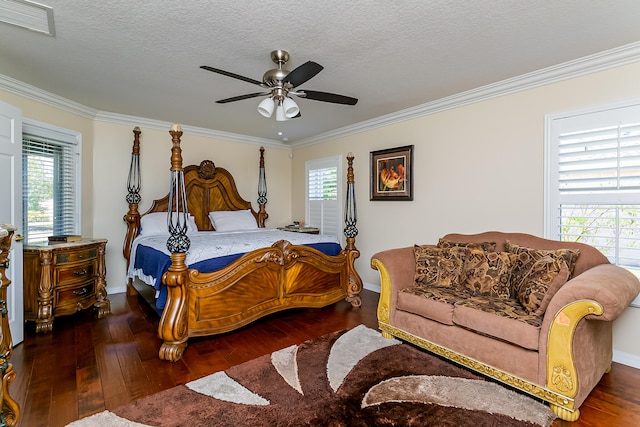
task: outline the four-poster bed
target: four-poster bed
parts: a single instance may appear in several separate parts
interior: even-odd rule
[[[355,245],[357,231],[354,193],[353,156],[348,155],[347,189],[345,223],[346,246],[342,249],[337,238],[265,229],[267,199],[264,160],[264,147],[260,149],[258,196],[258,212],[239,195],[232,174],[208,160],[182,168],[181,132],[179,125],[172,125],[170,132],[172,138],[171,159],[171,187],[168,195],[153,202],[151,208],[142,215],[137,211],[140,200],[140,129],[135,127],[127,200],[130,209],[124,217],[127,227],[123,251],[127,264],[129,281],[128,292],[141,292],[152,287],[140,281],[150,271],[157,271],[157,261],[149,262],[157,256],[169,267],[155,283],[156,296],[166,293],[166,302],[162,302],[159,335],[163,342],[159,354],[160,359],[175,361],[180,359],[190,337],[215,335],[237,329],[268,314],[291,308],[322,307],[344,299],[359,308],[362,282],[353,264],[360,254]],[[161,216],[165,224],[164,235],[149,235],[153,217]],[[270,239],[270,244],[260,247],[248,246],[254,235]],[[250,248],[239,253],[237,248],[223,249],[225,238],[239,246]],[[214,251],[220,258],[202,260],[197,256]],[[152,240],[163,240],[164,247],[147,248]],[[216,249],[203,248],[205,241]],[[228,224],[239,227],[239,231]]]

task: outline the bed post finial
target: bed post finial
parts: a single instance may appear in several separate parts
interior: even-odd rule
[[[171,171],[182,171],[183,167],[182,162],[181,149],[180,145],[181,141],[180,139],[183,133],[179,124],[173,124],[170,129],[170,133],[172,137],[171,162]]]
[[[355,195],[354,182],[353,161],[354,157],[352,153],[349,153],[347,157],[348,166],[347,173],[347,189],[345,205],[345,226],[344,233],[347,239],[347,248],[355,247],[355,238],[359,232],[356,227],[357,219],[357,209]]]
[[[346,239],[346,245],[344,251],[347,257],[349,278],[346,301],[351,303],[353,307],[361,307],[361,300],[360,293],[364,287],[361,279],[355,268],[355,260],[361,255],[355,244],[355,238],[359,232],[356,227],[357,219],[357,211],[355,195],[353,161],[355,156],[350,152],[347,156],[348,167],[347,172],[347,188],[345,204],[345,227],[344,232]]]
[[[258,219],[258,223],[259,227],[265,227],[265,222],[268,217],[265,206],[267,202],[267,189],[265,169],[264,154],[265,148],[260,146],[259,176],[258,189],[258,197],[257,201],[259,205]]]
[[[141,182],[140,162],[139,158],[140,152],[140,136],[141,132],[140,128],[136,126],[133,130],[134,138],[132,150],[130,167],[128,176],[127,185],[128,192],[126,199],[129,206],[129,210],[123,219],[127,224],[127,233],[125,237],[123,248],[123,254],[127,262],[127,269],[129,262],[132,241],[138,236],[140,225],[140,215],[138,210],[138,206],[141,200],[140,192]]]
[[[186,253],[190,246],[190,241],[187,235],[187,229],[188,209],[186,201],[186,194],[184,182],[184,173],[180,145],[181,141],[180,139],[183,133],[179,125],[175,124],[171,126],[170,133],[172,137],[171,174],[171,185],[169,193],[167,226],[171,235],[167,241],[167,247],[170,252],[175,253]]]
[[[140,188],[140,165],[139,161],[140,149],[140,136],[141,132],[140,128],[136,126],[133,130],[134,136],[130,166],[127,184],[128,194],[126,199],[129,204],[139,204],[141,198],[139,194]]]

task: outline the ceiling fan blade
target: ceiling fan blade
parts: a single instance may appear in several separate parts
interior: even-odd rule
[[[222,104],[237,101],[256,97],[261,96],[268,95],[271,93],[269,92],[257,92],[259,93],[254,93],[237,96],[216,101],[214,102]]]
[[[306,90],[302,89],[298,91],[300,96],[307,99],[320,101],[341,104],[351,105],[355,105],[358,101],[358,99],[342,95],[318,91]]]
[[[290,83],[294,88],[306,82],[323,70],[323,66],[312,61],[309,61],[291,71],[284,79],[283,82]]]
[[[263,86],[263,82],[250,78],[226,71],[218,69],[208,66],[202,66],[199,68],[206,70],[227,76],[233,78],[241,80],[250,83],[261,86]]]

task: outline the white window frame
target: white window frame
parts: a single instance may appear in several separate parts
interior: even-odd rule
[[[305,221],[306,225],[313,226],[320,228],[320,233],[326,234],[323,224],[314,224],[310,223],[310,209],[309,174],[311,170],[334,167],[336,168],[337,190],[337,196],[334,207],[337,213],[335,221],[336,238],[342,239],[343,219],[343,187],[342,156],[333,156],[323,158],[310,160],[305,163]]]
[[[24,118],[22,127],[23,135],[27,134],[62,142],[69,144],[75,147],[75,190],[74,198],[75,210],[73,214],[75,218],[74,225],[74,229],[69,231],[72,234],[81,234],[82,226],[82,164],[82,133],[30,119]],[[27,211],[22,214],[27,216]]]
[[[613,123],[618,121],[623,123],[634,122],[640,122],[640,99],[553,114],[545,115],[545,161],[544,169],[545,181],[544,185],[545,193],[544,225],[545,237],[557,240],[562,239],[559,214],[561,204],[568,205],[600,205],[604,206],[635,205],[640,205],[640,190],[623,190],[595,191],[591,190],[566,192],[562,195],[558,185],[560,176],[559,167],[559,138],[562,133],[583,129],[588,130],[592,127],[597,128],[601,122]],[[640,308],[640,296],[631,304]],[[638,269],[634,267],[630,270],[638,276]],[[610,258],[612,263],[617,260]],[[637,234],[640,235],[640,227]]]

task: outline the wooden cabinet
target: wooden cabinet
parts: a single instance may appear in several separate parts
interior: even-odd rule
[[[107,239],[84,239],[75,242],[24,246],[24,320],[36,322],[36,332],[47,332],[52,330],[54,317],[71,314],[92,306],[97,309],[99,319],[110,313],[110,303],[106,296],[106,282],[105,255]]]

